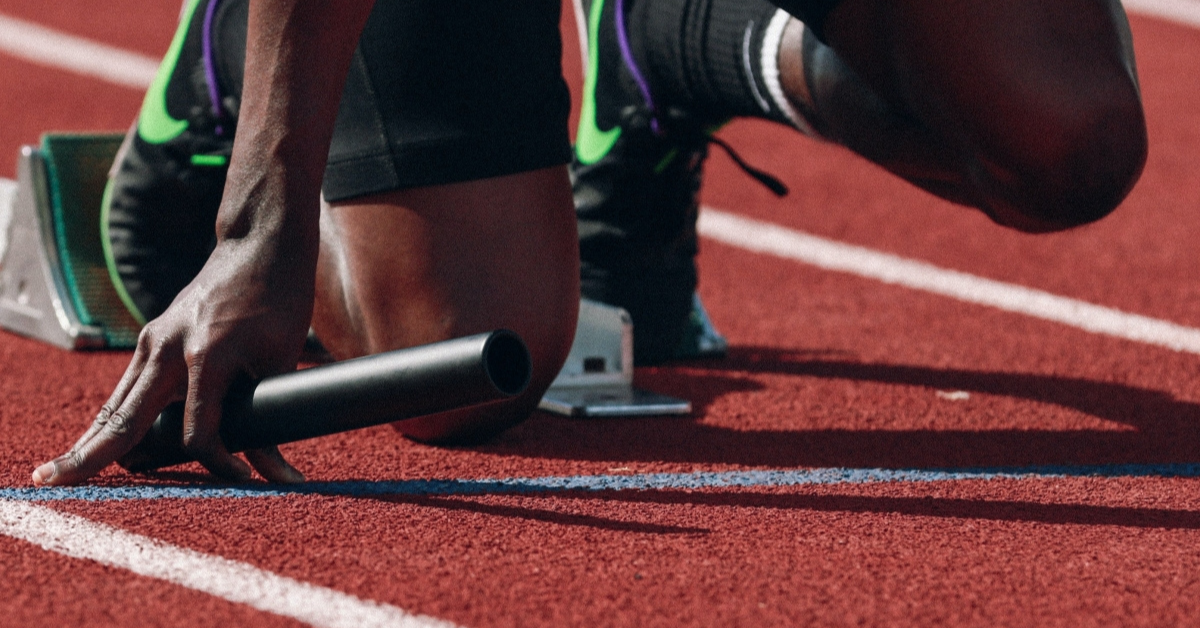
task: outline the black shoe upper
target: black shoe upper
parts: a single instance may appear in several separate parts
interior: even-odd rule
[[[625,308],[634,321],[636,363],[655,364],[675,357],[688,329],[697,277],[694,258],[698,250],[696,223],[703,162],[707,155],[708,137],[703,124],[679,110],[655,110],[640,91],[629,63],[618,48],[616,0],[605,0],[599,28],[589,45],[598,59],[593,105],[596,126],[603,131],[620,126],[620,135],[604,156],[586,162],[577,154],[571,166],[580,242],[582,291],[585,297]],[[593,1],[583,1],[585,15],[591,16]]]
[[[180,26],[182,39],[175,59],[165,59],[163,72],[170,68],[170,76],[162,95],[164,102],[145,105],[162,107],[170,118],[187,122],[182,131],[169,139],[148,142],[135,125],[118,158],[108,190],[107,223],[112,261],[124,289],[143,320],[150,320],[162,313],[179,292],[199,273],[215,244],[215,219],[223,193],[228,161],[235,135],[240,89],[240,69],[231,76],[229,70],[245,52],[236,50],[205,59],[203,23],[210,5],[217,3],[213,18],[222,28],[209,30],[244,42],[246,3],[242,0],[201,0],[192,13],[191,21]],[[212,41],[209,50],[219,48]]]

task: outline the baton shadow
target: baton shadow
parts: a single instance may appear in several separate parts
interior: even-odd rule
[[[1200,462],[1200,404],[1179,399],[1160,390],[1064,376],[855,362],[842,354],[788,350],[766,347],[733,347],[727,358],[638,371],[638,384],[656,391],[691,398],[696,409],[690,417],[619,419],[566,419],[540,413],[481,449],[489,452],[553,459],[618,462],[679,463],[773,467],[872,467],[897,468],[994,467],[1046,465],[1158,464]],[[878,383],[1005,396],[1058,406],[1134,428],[1119,430],[1026,430],[1022,429],[938,430],[805,429],[744,431],[705,423],[702,416],[712,403],[727,394],[764,389],[753,377],[757,373]]]
[[[1188,510],[1043,503],[1038,502],[931,497],[893,497],[827,494],[794,494],[747,492],[702,492],[669,490],[607,492],[594,495],[571,493],[570,497],[582,499],[599,499],[619,502],[754,508],[774,510],[831,512],[862,514],[896,514],[925,517],[1071,525],[1097,525],[1136,528],[1193,530],[1200,529],[1200,512]]]
[[[586,491],[573,490],[520,493],[496,487],[496,491],[469,495],[350,495],[335,492],[329,495],[390,503],[409,504],[452,511],[463,511],[529,522],[533,521],[619,532],[662,535],[712,534],[712,529],[630,521],[537,508],[483,503],[472,499],[488,495],[521,495],[556,501],[598,501],[620,503],[749,508],[764,510],[899,515],[936,518],[1058,525],[1108,526],[1143,529],[1200,530],[1200,512],[1187,510],[1048,503],[1025,501],[928,497],[906,497],[827,494],[768,493],[740,490],[714,492],[702,491],[660,490]]]
[[[389,503],[408,504],[451,511],[463,511],[530,522],[536,521],[569,526],[576,526],[609,531],[662,535],[693,534],[708,534],[710,529],[621,520],[603,517],[528,507],[482,503],[473,499],[484,495],[464,496],[394,495],[353,496],[337,495],[343,497],[351,497]],[[537,497],[558,496],[557,492],[535,493]],[[517,495],[519,494],[500,490],[493,495]]]
[[[1030,501],[957,498],[930,496],[888,496],[829,493],[833,486],[810,487],[804,492],[785,492],[735,488],[716,491],[667,489],[635,490],[524,489],[492,481],[415,481],[405,481],[394,486],[378,485],[365,481],[287,486],[257,485],[261,490],[292,492],[298,495],[319,495],[475,513],[527,522],[541,522],[619,532],[661,535],[686,535],[711,534],[713,529],[626,520],[517,505],[489,503],[478,500],[487,496],[534,497],[551,504],[573,501],[739,508],[761,510],[900,515],[931,518],[1067,525],[1106,526],[1147,529],[1200,530],[1200,511],[1162,508],[1049,503]]]

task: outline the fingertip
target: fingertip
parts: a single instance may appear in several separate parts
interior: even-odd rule
[[[272,477],[267,479],[272,482],[282,484],[300,484],[306,482],[306,477],[298,470],[289,465],[281,469],[276,473],[272,474]]]
[[[32,481],[37,485],[45,485],[50,483],[53,479],[56,473],[56,466],[52,460],[43,464],[36,468],[32,474]]]
[[[234,483],[245,483],[250,481],[254,475],[250,466],[239,458],[223,450],[217,451],[211,451],[204,455],[197,455],[196,459],[210,472],[224,481]]]
[[[280,484],[298,484],[306,481],[305,476],[285,459],[276,447],[272,447],[256,450],[245,451],[246,458],[262,477],[269,482]]]
[[[275,464],[266,469],[258,467],[259,472],[270,482],[281,484],[298,484],[306,482],[306,477],[297,469],[281,457],[279,457]]]
[[[286,483],[298,484],[306,482],[307,480],[306,476],[299,470],[289,464],[287,470],[289,477],[286,481]]]
[[[230,471],[228,479],[241,483],[248,482],[253,479],[253,471],[249,464],[248,464],[236,456],[229,454],[230,467]]]

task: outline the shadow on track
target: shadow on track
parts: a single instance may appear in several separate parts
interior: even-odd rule
[[[560,525],[584,527],[601,530],[661,535],[668,534],[705,534],[711,531],[704,528],[688,527],[631,521],[529,507],[483,503],[476,497],[452,496],[441,497],[404,495],[380,495],[376,496],[355,496],[354,499],[367,499],[391,503],[401,503],[452,511],[466,511],[498,517],[527,521],[538,521]]]
[[[935,497],[902,497],[814,494],[779,494],[752,492],[623,491],[591,494],[580,493],[558,494],[558,498],[595,499],[634,503],[670,504],[854,513],[898,514],[929,517],[1041,523],[1057,525],[1101,525],[1136,528],[1175,529],[1200,529],[1200,512],[1154,508],[1142,508]]]
[[[732,348],[727,359],[638,372],[641,384],[661,392],[689,397],[697,408],[691,418],[567,420],[540,414],[482,449],[490,452],[555,459],[625,462],[661,462],[773,467],[856,467],[923,468],[1200,462],[1200,404],[1179,400],[1161,391],[1115,383],[1051,375],[976,371],[901,365],[857,363],[835,354],[752,347]],[[779,374],[801,378],[837,379],[1005,396],[1058,406],[1134,428],[1122,430],[871,430],[837,429],[740,431],[700,421],[707,407],[726,394],[762,389],[755,374]]]

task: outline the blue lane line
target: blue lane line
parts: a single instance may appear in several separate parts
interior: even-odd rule
[[[70,500],[87,501],[110,501],[168,499],[270,498],[297,495],[354,496],[433,496],[542,493],[572,491],[685,490],[713,488],[740,488],[904,482],[931,482],[1008,479],[1025,480],[1082,477],[1109,478],[1138,477],[1200,478],[1200,464],[1173,464],[1151,465],[1130,464],[1091,466],[1047,466],[996,468],[924,470],[918,469],[823,468],[811,469],[575,476],[465,480],[423,480],[315,482],[292,486],[257,484],[226,486],[195,485],[189,486],[81,487],[49,488],[0,488],[0,499],[45,502]]]

